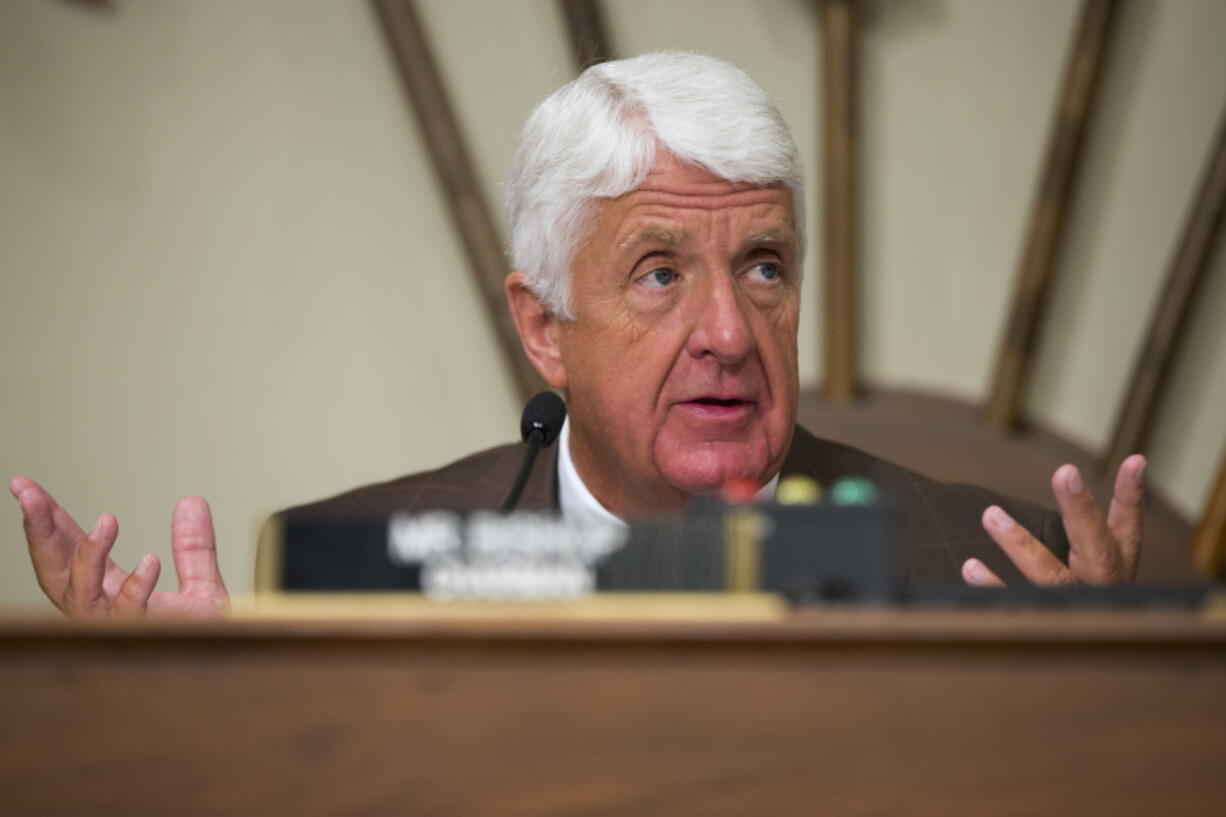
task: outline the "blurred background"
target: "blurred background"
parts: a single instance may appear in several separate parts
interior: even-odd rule
[[[251,590],[256,532],[266,515],[282,507],[440,464],[516,436],[521,399],[500,355],[376,12],[360,0],[114,0],[108,3],[3,0],[0,17],[0,475],[28,475],[45,485],[86,528],[104,510],[120,518],[116,559],[128,569],[148,550],[169,560],[169,514],[178,496],[197,492],[212,502],[223,572],[232,591]],[[1014,286],[1017,262],[1079,5],[1071,0],[900,0],[863,3],[859,39],[861,367],[866,382],[980,403],[986,394]],[[1226,4],[1216,0],[1129,0],[1121,6],[1025,408],[1026,417],[1089,451],[1103,450],[1226,105]],[[811,237],[800,339],[801,384],[812,387],[822,381],[818,14],[806,1],[619,0],[603,4],[607,34],[618,57],[672,47],[722,56],[743,68],[776,97],[805,157]],[[416,4],[487,199],[496,213],[519,127],[534,104],[575,74],[565,22],[554,0],[421,0]],[[1149,445],[1153,487],[1190,521],[1200,516],[1226,444],[1226,252],[1214,254]],[[40,604],[14,501],[0,503],[0,605]]]

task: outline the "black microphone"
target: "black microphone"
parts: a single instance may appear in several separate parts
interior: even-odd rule
[[[528,446],[516,480],[498,512],[506,514],[514,509],[526,484],[539,450],[552,444],[560,432],[565,418],[566,410],[564,401],[554,392],[546,391],[535,395],[526,405],[521,420],[521,437]]]

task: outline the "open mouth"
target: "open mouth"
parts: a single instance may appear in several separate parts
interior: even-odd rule
[[[746,401],[737,399],[724,399],[709,397],[702,397],[689,402],[698,404],[719,407],[735,407],[749,404]]]
[[[681,404],[688,415],[696,421],[724,423],[742,423],[752,416],[754,409],[754,402],[749,400],[734,398],[725,398],[705,396],[692,399]]]

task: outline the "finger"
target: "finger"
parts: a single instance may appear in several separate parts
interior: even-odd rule
[[[152,554],[147,554],[141,560],[133,572],[122,584],[115,595],[111,608],[111,616],[128,618],[142,616],[146,613],[149,599],[152,594],[160,573],[160,561]]]
[[[23,477],[16,477],[10,481],[10,491],[20,506],[23,514],[23,525],[29,550],[37,572],[63,573],[66,580],[76,542],[82,537],[83,531],[71,517],[61,509],[49,493],[34,481]]]
[[[1042,544],[998,506],[992,506],[983,511],[982,522],[984,529],[1001,548],[1023,575],[1035,585],[1059,585],[1072,583],[1075,579],[1068,568]]]
[[[69,578],[64,600],[66,612],[72,615],[85,616],[104,614],[110,605],[102,584],[106,573],[107,556],[117,537],[118,527],[114,517],[109,514],[104,514],[99,517],[92,530],[78,541],[69,571]]]
[[[1120,550],[1113,538],[1102,513],[1076,467],[1069,463],[1057,469],[1052,478],[1052,489],[1056,497],[1070,545],[1069,566],[1075,577],[1083,581],[1102,583],[1119,580],[1123,568]]]
[[[1139,556],[1143,534],[1143,516],[1146,487],[1145,482],[1146,458],[1138,453],[1123,460],[1117,473],[1114,485],[1113,496],[1108,512],[1107,525],[1113,537],[1121,549],[1126,568],[1133,573]]]
[[[962,566],[961,573],[967,584],[982,587],[998,587],[1006,585],[1003,581],[983,563],[977,559],[972,558],[966,560]]]
[[[57,605],[61,605],[69,577],[69,570],[77,544],[85,536],[84,532],[67,511],[62,508],[46,490],[33,480],[23,477],[16,477],[10,481],[9,490],[17,500],[23,512],[23,525],[31,558],[40,587]],[[104,585],[109,597],[114,595],[125,577],[124,572],[108,560],[107,575]]]
[[[209,504],[200,496],[186,496],[177,503],[172,516],[172,551],[182,593],[195,596],[213,595],[224,589],[216,557],[215,537]]]

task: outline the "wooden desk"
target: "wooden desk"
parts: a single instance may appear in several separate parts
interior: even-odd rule
[[[268,621],[87,626],[33,619],[0,621],[0,812],[7,814],[277,814],[702,815],[1034,814],[1173,815],[1226,813],[1226,618],[1170,612],[841,612],[810,613],[778,621],[635,622],[444,620]]]

